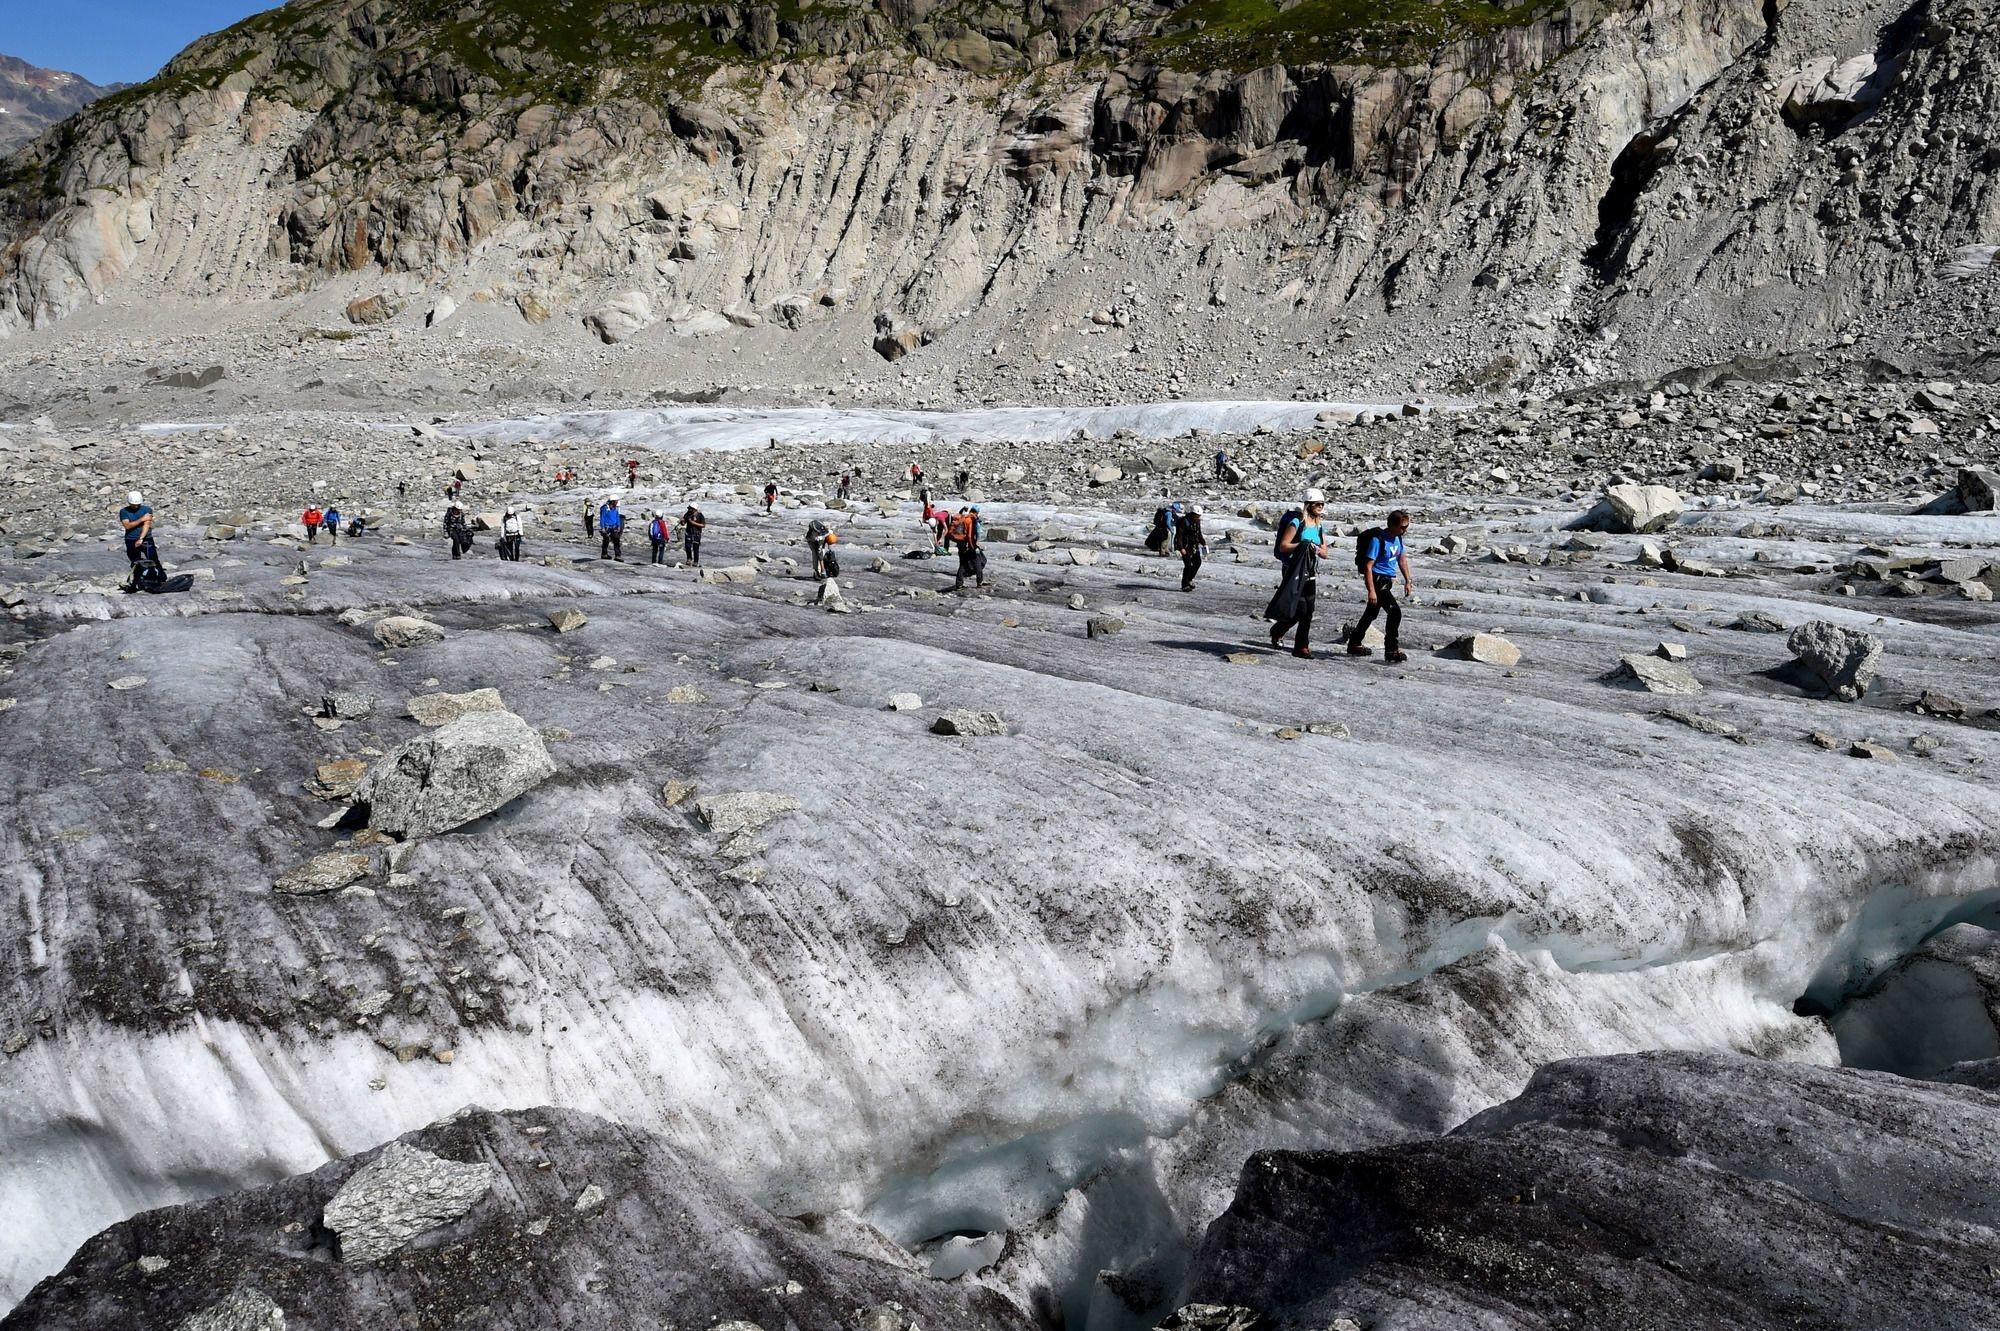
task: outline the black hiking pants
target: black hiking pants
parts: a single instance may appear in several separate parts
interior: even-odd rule
[[[616,559],[622,562],[622,526],[602,529],[600,544],[600,559]]]
[[[1285,634],[1296,628],[1295,650],[1302,651],[1308,650],[1311,626],[1316,602],[1316,581],[1308,580],[1298,593],[1291,618],[1274,621],[1270,634],[1271,643],[1275,646],[1280,645]]]
[[[1182,587],[1184,591],[1192,589],[1197,574],[1203,562],[1203,557],[1199,548],[1191,547],[1181,552],[1183,567],[1183,580]]]
[[[1379,613],[1384,619],[1385,650],[1391,652],[1398,650],[1400,624],[1402,615],[1401,606],[1395,594],[1395,577],[1371,572],[1377,601],[1367,606],[1353,632],[1349,645],[1360,645]]]
[[[665,560],[666,541],[658,538],[649,538],[651,557],[650,562],[656,565],[663,564]]]
[[[691,529],[684,533],[683,544],[688,563],[692,566],[698,566],[700,561],[701,536],[699,531]]]

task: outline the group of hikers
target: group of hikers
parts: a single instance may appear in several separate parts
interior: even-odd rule
[[[323,509],[315,504],[309,504],[300,516],[309,544],[316,544],[319,534],[325,534],[331,543],[337,545],[342,531],[343,516],[337,506],[330,504]],[[364,533],[366,526],[365,519],[357,515],[349,524],[347,534],[351,536],[358,536]]]
[[[1281,567],[1279,583],[1264,612],[1272,648],[1282,648],[1289,634],[1294,657],[1310,658],[1320,560],[1334,553],[1333,535],[1325,523],[1326,496],[1319,489],[1307,489],[1298,508],[1285,512],[1277,527],[1273,551]],[[1402,607],[1396,591],[1399,578],[1405,597],[1411,593],[1410,567],[1404,541],[1411,522],[1408,511],[1390,511],[1384,525],[1357,533],[1352,554],[1367,604],[1344,643],[1348,656],[1372,656],[1366,637],[1378,621],[1382,624],[1385,661],[1395,664],[1408,660],[1399,643]],[[934,503],[915,459],[907,471],[921,498],[920,518],[933,556],[957,553],[954,592],[962,592],[967,581],[985,587],[984,525],[977,505],[962,505],[956,512]],[[1144,544],[1154,553],[1180,556],[1183,592],[1191,591],[1208,550],[1201,507],[1178,499],[1156,509]],[[135,490],[118,514],[131,575],[125,591],[157,591],[190,579],[166,579],[153,538],[154,511]],[[595,506],[585,501],[580,513],[585,537],[599,540],[599,559],[621,561],[625,516],[615,494]],[[838,532],[817,516],[807,525],[806,538],[814,579],[825,581],[839,576]],[[473,524],[459,500],[459,482],[453,481],[443,524],[454,561],[473,550]],[[707,518],[699,506],[690,502],[678,520],[686,565],[699,568]],[[345,520],[337,506],[311,504],[300,515],[308,544],[323,534],[336,544]],[[509,505],[499,517],[496,550],[500,559],[519,563],[525,534],[521,512]],[[647,510],[642,517],[652,565],[663,565],[676,528],[664,511]],[[765,512],[773,512],[779,490],[774,478],[762,488]],[[366,521],[357,515],[345,529],[350,537],[365,534]],[[560,487],[574,481],[574,468],[556,472]],[[850,488],[851,472],[839,481],[843,499]],[[1217,453],[1218,472],[1229,464],[1226,454]],[[636,476],[637,462],[628,462],[628,475]]]
[[[1316,603],[1319,559],[1334,553],[1324,522],[1325,496],[1319,489],[1307,489],[1300,508],[1281,517],[1274,549],[1282,567],[1281,581],[1264,614],[1272,624],[1269,637],[1273,648],[1280,648],[1287,633],[1294,633],[1293,656],[1311,658],[1309,637]],[[1411,516],[1400,508],[1389,513],[1384,527],[1366,529],[1355,536],[1354,556],[1356,571],[1363,584],[1367,607],[1350,631],[1344,648],[1349,656],[1369,656],[1374,652],[1364,639],[1379,617],[1383,624],[1385,661],[1395,664],[1408,659],[1398,644],[1402,610],[1395,590],[1400,575],[1405,596],[1411,594],[1410,570],[1404,543]]]

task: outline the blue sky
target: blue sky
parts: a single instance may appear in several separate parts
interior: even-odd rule
[[[279,0],[0,0],[0,54],[14,55],[36,65],[77,73],[98,84],[145,80],[194,39],[277,4]]]

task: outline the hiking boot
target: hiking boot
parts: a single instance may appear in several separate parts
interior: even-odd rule
[[[1408,659],[1407,653],[1400,650],[1389,650],[1385,656],[1385,662],[1391,664],[1405,663]]]
[[[1274,649],[1279,649],[1282,645],[1282,633],[1273,633],[1269,635],[1270,646]]]
[[[1357,657],[1365,657],[1373,654],[1373,649],[1363,644],[1351,643],[1346,648],[1346,655]]]
[[[1291,654],[1296,657],[1303,659],[1312,659],[1313,653],[1309,648],[1299,647],[1292,650]]]

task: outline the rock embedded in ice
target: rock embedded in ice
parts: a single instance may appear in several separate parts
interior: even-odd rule
[[[1898,755],[1890,747],[1871,740],[1861,740],[1853,743],[1848,750],[1849,756],[1875,761],[1891,763],[1900,761]]]
[[[550,612],[547,617],[549,624],[556,633],[561,634],[572,632],[585,626],[589,621],[582,612],[573,608],[563,608]]]
[[[265,1294],[254,1288],[244,1288],[202,1311],[187,1316],[179,1323],[177,1331],[285,1331],[286,1321],[282,1308]]]
[[[890,695],[887,701],[888,710],[901,712],[919,710],[923,704],[920,696],[912,692],[899,692]]]
[[[411,616],[395,615],[383,618],[374,626],[374,635],[378,643],[387,648],[400,649],[437,643],[444,639],[444,631],[439,625]]]
[[[406,707],[411,717],[426,727],[441,727],[468,715],[505,712],[507,708],[498,690],[488,687],[461,693],[437,693],[412,696],[406,700]]]
[[[1611,677],[1615,683],[1656,694],[1685,695],[1701,692],[1702,685],[1683,662],[1635,653],[1623,656]]]
[[[955,709],[938,716],[931,727],[932,733],[945,736],[978,737],[1000,736],[1006,733],[1003,718],[997,713]]]
[[[702,581],[713,584],[751,584],[757,580],[757,567],[753,564],[740,564],[702,570]]]
[[[369,808],[369,827],[398,836],[425,836],[447,831],[495,811],[556,773],[556,769],[539,735],[519,717],[509,712],[484,712],[465,716],[407,743],[375,763],[356,794]]]
[[[1614,530],[1629,533],[1648,533],[1660,531],[1671,525],[1683,510],[1684,505],[1680,495],[1670,487],[1658,485],[1621,484],[1608,487],[1604,496]]]
[[[1096,616],[1089,619],[1086,624],[1087,637],[1093,639],[1109,637],[1122,633],[1126,626],[1125,621],[1111,616]]]
[[[1881,640],[1870,634],[1822,620],[1809,622],[1794,629],[1787,639],[1787,645],[1802,668],[1822,682],[1831,696],[1844,701],[1854,701],[1865,695],[1884,649]]]
[[[796,797],[788,794],[769,792],[730,792],[698,797],[694,803],[697,815],[708,829],[723,838],[757,830],[784,814],[797,811],[801,806]]]
[[[1445,655],[1458,659],[1505,667],[1516,666],[1522,658],[1522,650],[1506,638],[1493,634],[1476,633],[1460,637],[1442,649]]]
[[[1782,622],[1766,612],[1752,610],[1741,613],[1728,626],[1735,631],[1774,634],[1786,631]]]
[[[352,797],[367,772],[368,765],[364,760],[355,758],[333,760],[317,764],[313,776],[305,784],[307,793],[318,799],[342,800]]]
[[[1736,737],[1740,733],[1737,727],[1719,719],[1673,707],[1668,707],[1652,714],[1655,718],[1673,721],[1703,733],[1724,737]]]
[[[451,1162],[398,1141],[387,1146],[369,1163],[353,1174],[324,1207],[323,1222],[338,1235],[340,1256],[344,1263],[365,1263],[383,1259],[416,1238],[463,1216],[490,1190],[497,1172],[491,1164]]]
[[[317,856],[280,876],[273,882],[273,891],[284,895],[314,895],[335,891],[369,875],[372,870],[372,861],[369,855],[361,853],[333,852]]]
[[[1183,1306],[1161,1324],[1160,1331],[1261,1331],[1266,1324],[1264,1319],[1256,1310],[1247,1307],[1200,1303]]]
[[[375,703],[374,698],[369,695],[345,691],[336,691],[324,694],[321,704],[320,715],[326,718],[344,720],[366,719],[372,714]]]
[[[129,675],[112,679],[108,683],[108,687],[115,691],[129,691],[142,687],[148,682],[146,676],[138,675]]]

